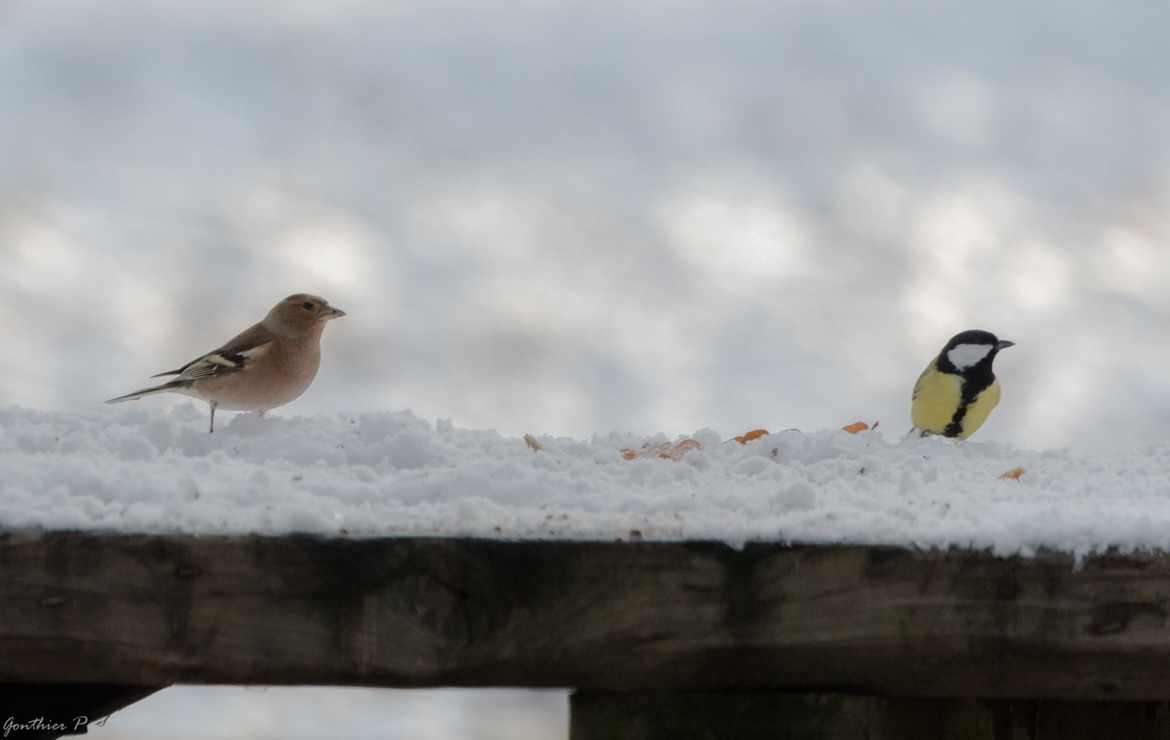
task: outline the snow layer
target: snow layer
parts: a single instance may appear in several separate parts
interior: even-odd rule
[[[933,438],[889,441],[878,431],[853,435],[839,431],[774,433],[742,446],[709,429],[692,435],[703,444],[677,462],[661,459],[623,460],[621,450],[667,440],[613,433],[587,441],[540,436],[542,451],[532,451],[524,440],[417,418],[409,412],[289,418],[237,415],[208,436],[204,411],[188,403],[167,412],[144,405],[126,410],[68,414],[0,407],[0,527],[196,534],[305,532],[331,536],[467,536],[516,539],[673,540],[771,541],[992,547],[996,552],[1029,552],[1042,545],[1083,554],[1109,546],[1170,549],[1170,442],[1116,456],[1091,458],[1060,451],[1024,451],[990,443]],[[1020,481],[1002,480],[1000,474],[1018,466],[1026,470]]]

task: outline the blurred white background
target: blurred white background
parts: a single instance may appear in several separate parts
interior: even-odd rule
[[[729,435],[755,427],[818,429],[877,418],[892,435],[908,429],[908,394],[917,374],[951,334],[982,327],[1019,342],[997,362],[1005,400],[976,438],[1030,447],[1130,447],[1165,437],[1170,410],[1170,289],[1170,67],[1165,42],[1170,6],[1159,2],[765,2],[645,0],[641,2],[298,0],[190,3],[173,0],[3,0],[0,11],[0,334],[10,358],[0,376],[0,404],[87,410],[221,343],[291,291],[319,292],[351,314],[326,332],[326,362],[311,392],[279,414],[401,409],[505,433],[688,432],[708,425]],[[182,715],[207,717],[189,737],[321,738],[320,717],[335,737],[486,738],[564,737],[564,695],[217,689],[170,690],[123,713],[95,738],[155,738],[159,720]]]

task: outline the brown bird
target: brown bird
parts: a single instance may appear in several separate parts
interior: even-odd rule
[[[210,408],[210,432],[214,432],[214,418],[217,409],[263,412],[286,404],[301,396],[315,378],[320,362],[320,339],[326,322],[347,315],[344,311],[331,307],[325,299],[311,294],[295,294],[286,298],[272,308],[264,319],[241,333],[219,348],[201,356],[175,370],[163,372],[151,377],[178,376],[169,382],[110,399],[105,403],[120,403],[163,392],[178,393],[208,401]]]

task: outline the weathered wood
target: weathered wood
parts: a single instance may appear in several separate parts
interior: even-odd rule
[[[790,694],[770,692],[705,693],[669,692],[598,694],[575,692],[571,698],[571,740],[1100,740],[1105,737],[1132,740],[1165,740],[1170,737],[1170,707],[1165,703],[1125,702],[1068,702],[1024,700],[953,700],[879,697],[833,694]]]
[[[86,683],[64,684],[7,684],[0,684],[0,736],[22,740],[52,740],[59,737],[85,734],[92,724],[102,722],[113,713],[152,694],[161,687],[126,686]]]
[[[716,544],[505,542],[465,540],[175,537],[50,534],[0,537],[0,681],[66,681],[156,685],[179,683],[578,687],[593,690],[684,689],[814,689],[916,696],[1156,700],[1170,698],[1170,559],[1163,556],[1096,558],[1077,570],[1067,555],[1003,559],[972,552],[915,552],[891,548],[750,546],[740,551]]]
[[[878,731],[881,699],[829,694],[788,694],[768,692],[708,693],[669,692],[606,694],[573,692],[570,710],[570,740],[781,740],[892,740]],[[907,736],[896,740],[916,740]],[[940,737],[929,740],[946,740]]]

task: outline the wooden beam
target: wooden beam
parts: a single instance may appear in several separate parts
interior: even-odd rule
[[[1170,697],[1170,559],[1160,556],[1094,558],[1078,567],[1065,555],[1005,559],[974,552],[916,552],[891,548],[749,546],[740,551],[716,544],[518,542],[422,539],[328,540],[305,537],[194,537],[11,534],[0,538],[0,682],[83,682],[157,686],[175,683],[577,687],[596,691],[774,689],[828,690],[914,696],[1156,700]]]
[[[1070,702],[1023,700],[953,700],[826,694],[797,694],[769,692],[702,693],[678,692],[599,694],[576,692],[571,698],[571,740],[1098,740],[1103,737],[1130,740],[1165,740],[1170,734],[1170,707],[1164,702]]]

